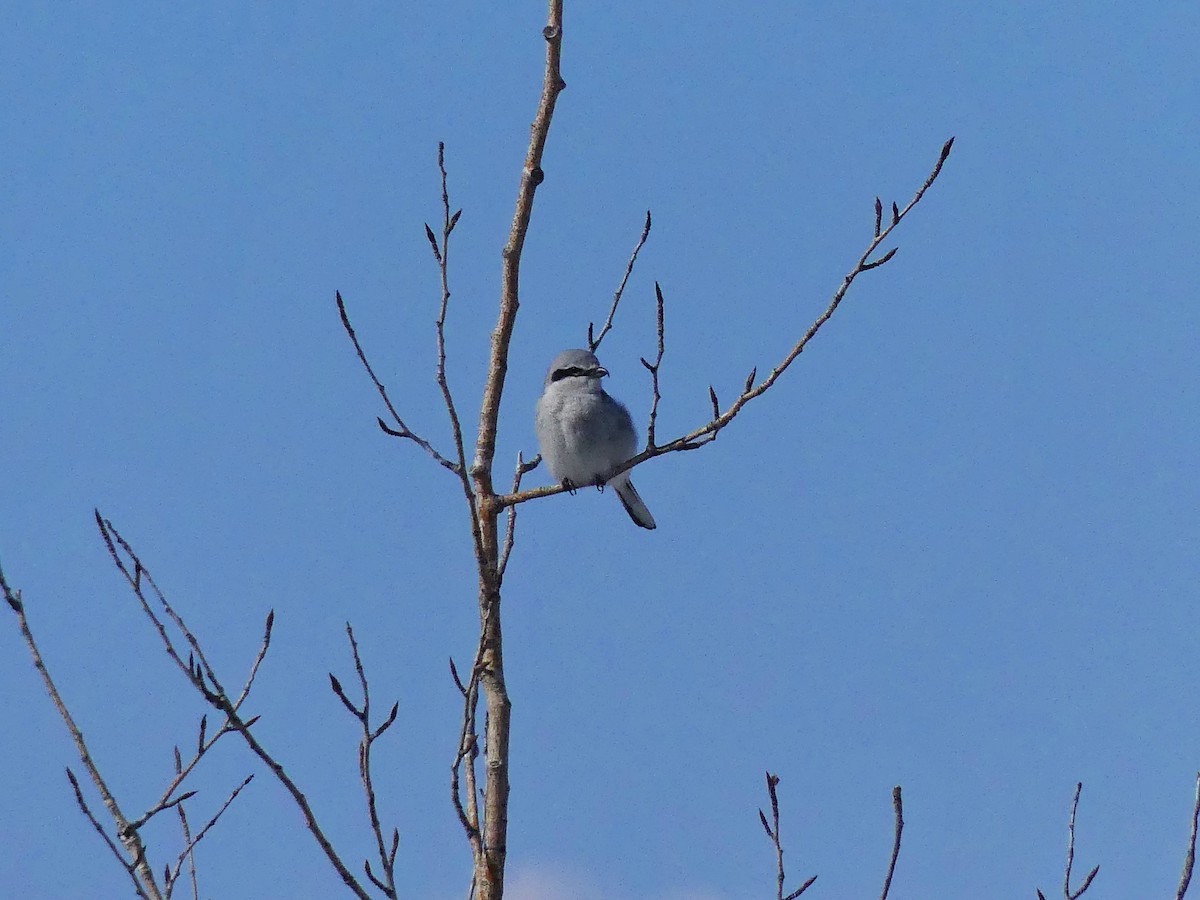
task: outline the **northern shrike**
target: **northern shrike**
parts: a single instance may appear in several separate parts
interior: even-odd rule
[[[569,489],[594,485],[603,489],[604,478],[614,467],[635,455],[637,438],[629,410],[603,390],[600,379],[609,374],[592,352],[571,348],[559,354],[549,368],[543,392],[537,403],[535,427],[541,454],[553,478]],[[655,520],[630,481],[628,472],[622,472],[608,480],[634,523],[646,529],[656,529]]]

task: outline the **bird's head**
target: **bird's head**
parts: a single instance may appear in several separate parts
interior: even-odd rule
[[[587,350],[579,349],[568,349],[557,355],[550,365],[545,382],[547,387],[557,383],[598,384],[599,379],[610,374],[600,364],[596,356]]]

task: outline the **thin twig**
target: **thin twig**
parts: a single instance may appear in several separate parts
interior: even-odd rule
[[[894,874],[900,850],[902,833],[904,825],[903,815],[901,785],[896,785],[893,790],[893,802],[895,817],[894,842],[888,870],[879,900],[887,900]]]
[[[818,878],[814,875],[794,891],[784,896],[785,875],[782,844],[780,838],[780,819],[777,789],[780,780],[778,776],[767,771],[766,782],[771,804],[772,818],[770,824],[761,809],[759,809],[760,821],[775,849],[776,863],[777,900],[794,900],[802,895]]]
[[[175,807],[180,824],[181,831],[185,846],[190,845],[192,836],[190,826],[184,805],[180,804]],[[192,900],[199,900],[198,877],[194,854],[188,854],[188,860],[189,878],[192,890]],[[177,747],[175,753],[175,766],[177,775],[182,774],[181,760]],[[173,891],[174,883],[170,881],[167,885],[168,899]]]
[[[1200,825],[1200,772],[1198,772],[1196,778],[1195,800],[1192,812],[1189,843],[1175,900],[1183,900],[1187,892],[1192,876],[1196,853],[1198,825]]]
[[[660,285],[656,280],[655,284],[656,304],[656,321],[657,353],[653,364],[649,363],[645,358],[641,358],[642,365],[650,372],[652,381],[652,403],[648,418],[646,448],[652,450],[655,446],[655,434],[658,406],[661,399],[659,376],[661,365],[665,350],[664,317],[664,301]],[[513,494],[518,492],[514,489]]]
[[[261,665],[264,660],[269,648],[272,634],[274,618],[274,609],[269,611],[265,621],[263,637],[247,678],[239,695],[233,704],[235,709],[239,709],[247,698]]]
[[[175,767],[176,773],[160,796],[159,800],[130,825],[135,828],[139,828],[159,813],[174,806],[181,800],[191,796],[191,792],[173,800],[172,795],[186,779],[205,755],[221,737],[234,731],[227,720],[212,736],[206,736],[205,718],[202,718],[199,737],[196,750],[185,766],[182,762],[178,747],[175,748],[176,763]]]
[[[475,762],[479,753],[476,721],[479,681],[479,671],[484,650],[482,640],[474,657],[470,676],[464,685],[451,658],[450,666],[452,676],[463,697],[464,709],[457,751],[451,769],[451,790],[453,806],[475,854],[483,853],[476,797],[476,781]],[[460,776],[466,779],[466,791],[460,791]],[[465,775],[460,775],[466,762]]]
[[[1087,876],[1079,889],[1073,892],[1070,886],[1074,857],[1075,829],[1076,815],[1082,788],[1082,783],[1077,783],[1074,794],[1068,828],[1068,845],[1063,885],[1063,895],[1066,900],[1076,900],[1087,891],[1098,873],[1099,865],[1095,866]]]
[[[472,536],[478,556],[482,551],[482,536],[479,527],[475,498],[467,469],[462,429],[446,373],[445,325],[450,297],[448,269],[450,236],[462,213],[461,209],[451,214],[447,182],[448,178],[444,156],[444,143],[439,142],[437,158],[441,181],[441,195],[443,212],[442,237],[440,248],[429,226],[425,226],[433,248],[434,256],[439,268],[441,295],[438,317],[436,321],[436,341],[437,353],[436,380],[450,421],[457,464],[453,470],[458,477],[468,508]]]
[[[611,330],[617,308],[640,251],[647,240],[651,227],[651,214],[648,209],[641,235],[629,259],[622,279],[616,291],[606,320],[598,336],[593,339],[593,323],[588,323],[587,338],[589,350],[595,353],[607,333]]]
[[[665,444],[649,447],[618,466],[606,476],[607,480],[648,460],[668,453],[694,450],[714,440],[719,432],[729,424],[747,404],[769,390],[791,365],[839,307],[853,281],[861,274],[884,264],[894,256],[894,248],[876,260],[871,258],[881,245],[919,202],[940,173],[955,141],[952,137],[943,146],[931,173],[904,208],[895,208],[891,223],[874,236],[835,292],[828,306],[765,379],[754,386],[751,378],[738,397],[722,412],[715,407],[712,419],[702,426]],[[566,491],[560,483],[495,497],[491,502],[492,506],[499,508]],[[715,399],[715,393],[710,386],[710,399]]]
[[[507,511],[505,535],[499,559],[497,578],[502,583],[515,538],[516,506],[509,506]],[[527,463],[523,460],[523,453],[519,452],[511,489],[511,493],[518,493],[524,475],[534,470],[541,463],[541,456],[537,455]]]
[[[199,843],[214,826],[240,793],[253,779],[254,775],[248,775],[231,793],[222,805],[194,837],[190,839],[178,857],[174,866],[171,870],[170,884],[178,879],[185,861],[193,857],[195,848]]]
[[[139,895],[152,900],[161,900],[162,894],[146,858],[144,845],[136,829],[131,827],[95,763],[81,731],[76,724],[51,677],[29,626],[20,592],[12,589],[0,567],[0,584],[5,600],[17,617],[19,630],[33,659],[34,665],[53,704],[67,728],[83,766],[96,788],[108,813],[116,827],[116,832],[126,855],[117,854],[137,888]],[[67,771],[85,813],[112,847],[111,842],[82,802],[82,795],[74,775]]]
[[[364,790],[371,829],[376,841],[376,847],[381,868],[382,880],[374,874],[369,860],[365,861],[364,868],[368,877],[376,887],[392,900],[397,896],[395,881],[395,861],[398,848],[398,830],[394,830],[391,851],[386,847],[379,817],[372,773],[371,752],[374,742],[393,725],[398,714],[398,703],[394,704],[387,718],[377,728],[372,728],[370,722],[370,701],[368,681],[351,624],[346,622],[346,631],[363,698],[361,707],[356,707],[345,694],[338,679],[330,673],[329,677],[333,690],[343,704],[359,722],[362,732],[358,754],[360,780]]]
[[[366,356],[349,319],[345,304],[338,290],[335,295],[342,324],[355,349],[358,358],[371,379],[386,407],[396,424],[395,428],[388,426],[381,417],[376,419],[381,430],[392,436],[413,441],[442,466],[457,475],[459,471],[455,464],[441,454],[427,441],[409,429],[392,403],[385,387],[376,375]]]

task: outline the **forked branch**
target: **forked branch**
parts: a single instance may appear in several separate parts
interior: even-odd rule
[[[1071,887],[1072,872],[1074,860],[1075,844],[1075,831],[1076,815],[1082,788],[1082,783],[1077,783],[1074,794],[1068,826],[1068,844],[1063,884],[1062,888],[1064,900],[1077,900],[1089,889],[1098,873],[1099,865],[1095,866],[1088,874],[1079,888],[1073,891]],[[1039,888],[1037,892],[1039,900],[1046,900]]]
[[[802,895],[817,879],[816,875],[812,876],[798,888],[785,896],[785,876],[783,852],[780,836],[780,818],[777,788],[780,780],[778,776],[767,771],[766,780],[772,815],[770,823],[763,811],[759,809],[760,821],[775,850],[776,868],[777,900],[794,900]]]
[[[385,842],[378,812],[376,792],[374,786],[371,754],[374,743],[396,722],[399,703],[394,704],[385,720],[377,726],[372,726],[369,685],[352,626],[347,622],[346,631],[362,696],[361,706],[349,699],[337,677],[329,673],[331,688],[342,704],[358,722],[362,733],[358,748],[359,777],[364,791],[369,821],[375,841],[380,874],[376,875],[369,860],[364,860],[364,871],[372,883],[390,900],[395,900],[397,893],[395,882],[395,866],[399,843],[399,830],[393,827],[389,844]]]

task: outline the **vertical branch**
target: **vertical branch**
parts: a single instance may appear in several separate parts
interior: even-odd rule
[[[445,325],[450,297],[448,270],[449,238],[462,213],[461,208],[451,215],[443,142],[439,142],[437,160],[440,174],[443,217],[440,248],[431,228],[426,224],[426,233],[439,268],[441,296],[436,326],[437,365],[435,378],[442,396],[451,425],[457,467],[453,470],[459,479],[469,509],[471,529],[477,557],[482,551],[480,530],[475,498],[467,469],[461,424],[446,375]]]
[[[784,896],[785,875],[782,846],[780,836],[780,819],[777,789],[780,780],[778,776],[767,771],[766,782],[771,803],[772,819],[770,824],[760,808],[759,813],[760,821],[775,849],[776,863],[777,900],[794,900],[802,895],[816,880],[817,876],[812,876],[796,890]]]
[[[1095,866],[1086,877],[1083,883],[1077,891],[1072,891],[1070,886],[1074,857],[1075,831],[1076,815],[1082,788],[1082,783],[1077,783],[1074,794],[1068,828],[1068,844],[1063,885],[1063,895],[1066,900],[1077,900],[1089,889],[1099,871],[1099,865]],[[1045,900],[1043,892],[1037,890],[1039,900]]]
[[[380,876],[376,876],[368,859],[364,864],[364,870],[370,881],[387,897],[395,900],[397,894],[394,877],[396,856],[399,843],[399,829],[392,830],[390,849],[386,846],[378,813],[377,800],[373,780],[371,751],[374,744],[395,722],[398,714],[398,702],[394,703],[387,717],[379,726],[372,728],[370,721],[371,709],[368,681],[351,624],[346,622],[346,631],[363,699],[359,708],[347,696],[339,680],[329,672],[331,688],[344,707],[358,720],[362,733],[358,749],[359,774],[366,801],[368,816],[381,869]]]
[[[509,779],[509,738],[511,706],[504,679],[500,599],[500,543],[497,520],[501,507],[496,501],[492,475],[500,403],[506,378],[509,348],[519,305],[519,269],[525,238],[529,227],[535,190],[545,178],[541,163],[558,94],[565,88],[560,69],[563,22],[563,0],[548,0],[548,21],[542,33],[547,49],[542,91],[521,176],[512,225],[502,255],[502,286],[497,323],[492,334],[489,364],[482,400],[474,460],[470,470],[476,502],[479,540],[475,544],[479,572],[480,656],[476,673],[485,695],[484,749],[486,760],[481,833],[474,840],[468,828],[474,857],[473,887],[477,900],[500,900],[503,894],[507,846]]]
[[[480,426],[472,472],[479,486],[481,479],[491,493],[491,465],[494,455],[498,413],[506,375],[508,351],[519,303],[519,270],[522,252],[532,213],[534,193],[545,177],[541,164],[550,125],[559,93],[565,88],[560,69],[563,28],[563,0],[549,0],[548,22],[542,33],[546,43],[546,64],[542,91],[538,109],[531,127],[531,137],[519,185],[515,211],[508,239],[502,253],[502,279],[500,309],[497,323],[492,335],[490,363],[481,408]]]
[[[516,505],[508,506],[505,535],[499,559],[497,578],[502,583],[507,564],[515,541]],[[524,462],[523,453],[519,452],[513,479],[511,493],[518,493],[523,476],[537,467],[541,460],[540,454],[529,462]]]
[[[181,831],[185,847],[193,847],[192,834],[184,806],[181,802],[175,807],[180,824]],[[186,856],[192,896],[193,900],[201,900],[198,888],[198,877],[194,854],[189,852]],[[177,775],[180,768],[178,752],[176,758]],[[168,889],[173,888],[174,882]]]
[[[664,300],[659,283],[655,281],[656,303],[656,319],[657,351],[655,361],[652,365],[644,357],[640,360],[644,367],[650,372],[652,380],[652,402],[648,420],[646,449],[650,450],[656,448],[656,426],[658,406],[661,399],[659,376],[661,365],[665,350],[664,317]],[[513,493],[518,493],[514,488]]]
[[[898,859],[901,843],[901,838],[904,825],[903,814],[901,785],[896,785],[893,790],[893,802],[895,817],[894,842],[890,862],[880,900],[887,900]]]
[[[1198,772],[1196,778],[1195,800],[1192,812],[1189,844],[1175,900],[1184,900],[1192,877],[1196,851],[1198,826],[1200,826],[1200,772]]]

